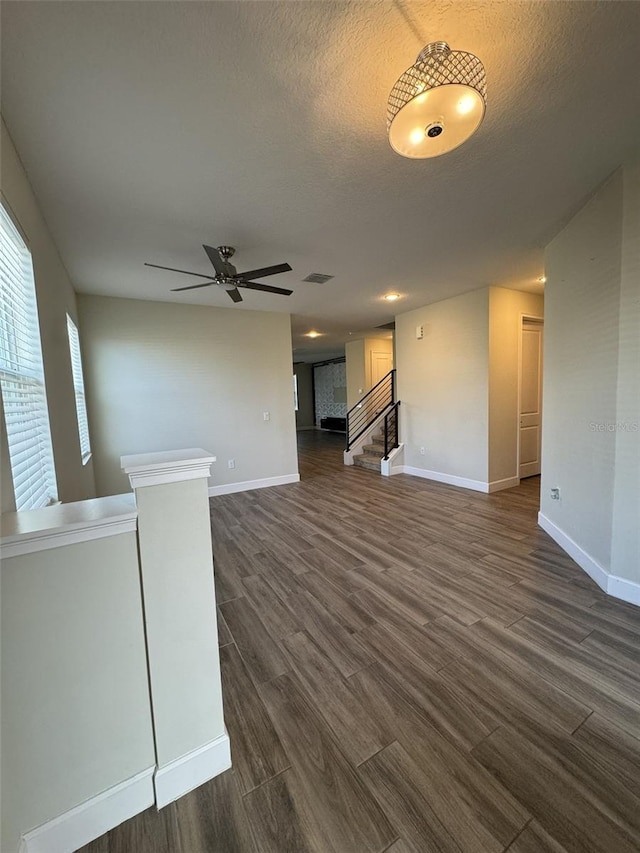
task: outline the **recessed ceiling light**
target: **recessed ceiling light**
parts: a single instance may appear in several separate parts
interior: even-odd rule
[[[383,298],[388,301],[394,301],[400,298],[400,295],[397,293],[388,293],[390,294],[386,294]]]
[[[313,330],[306,333],[305,332],[305,336],[312,338],[316,338],[322,335],[321,334],[321,333],[317,331]]]

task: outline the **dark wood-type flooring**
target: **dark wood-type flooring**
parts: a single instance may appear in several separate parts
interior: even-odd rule
[[[539,482],[535,478],[510,491],[484,495],[402,475],[390,478],[342,465],[340,437],[310,432],[301,434],[301,484],[212,498],[211,507],[226,722],[231,738],[234,768],[158,813],[150,809],[83,849],[85,853],[445,853],[584,853],[637,853],[640,845],[640,609],[609,598],[536,526]]]

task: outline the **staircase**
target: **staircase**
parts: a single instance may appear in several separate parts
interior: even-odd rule
[[[346,422],[347,442],[346,440],[345,464],[351,464],[382,474],[381,462],[388,459],[391,451],[399,446],[398,408],[400,404],[395,395],[395,369],[393,369],[347,412]],[[376,428],[382,429],[380,433],[370,434]],[[362,453],[354,453],[359,449]]]
[[[380,434],[376,434],[371,437],[372,444],[367,444],[362,447],[363,453],[353,456],[353,465],[380,473],[381,472],[381,462],[385,455],[384,440],[384,436]]]

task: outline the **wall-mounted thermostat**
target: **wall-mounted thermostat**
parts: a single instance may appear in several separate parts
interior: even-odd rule
[[[424,336],[424,326],[419,324],[416,328],[416,339],[418,340],[422,340]]]

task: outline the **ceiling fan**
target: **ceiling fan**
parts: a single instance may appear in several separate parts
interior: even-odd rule
[[[220,246],[216,248],[206,245],[202,245],[215,270],[215,275],[211,277],[206,275],[149,263],[144,263],[147,266],[199,277],[209,280],[196,284],[172,289],[173,292],[181,291],[216,285],[227,291],[234,304],[243,301],[238,287],[284,295],[292,295],[292,290],[256,283],[253,279],[260,278],[293,270],[289,264],[285,263],[238,273],[234,265],[230,263],[230,259],[235,253],[235,249],[230,246]]]

